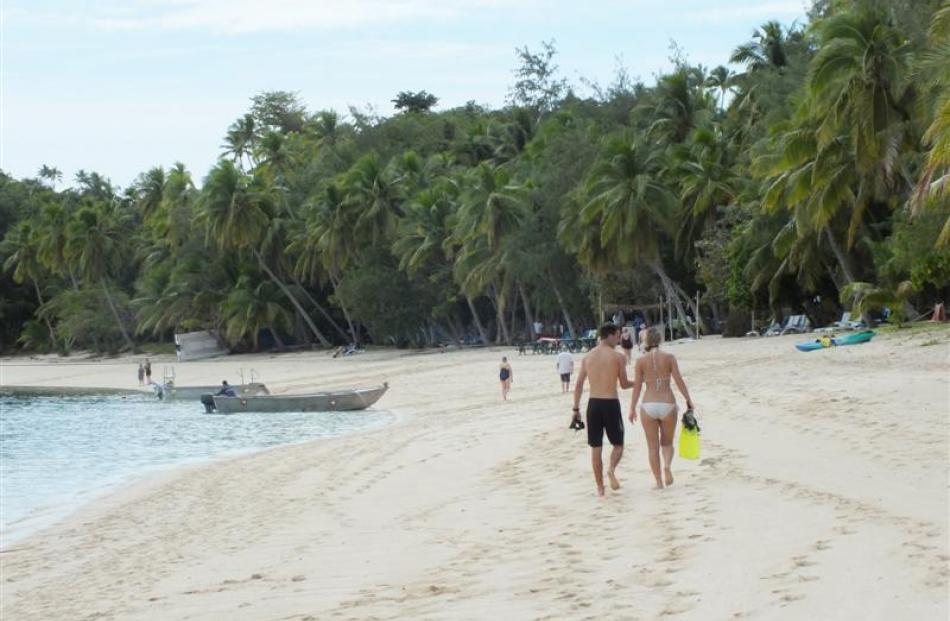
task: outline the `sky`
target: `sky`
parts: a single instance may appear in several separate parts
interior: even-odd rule
[[[183,162],[200,181],[219,156],[227,126],[248,110],[251,96],[266,90],[295,91],[310,110],[334,109],[344,114],[350,105],[386,116],[393,114],[391,99],[402,90],[425,90],[440,98],[436,109],[452,108],[471,100],[492,107],[502,106],[513,80],[518,46],[540,51],[542,41],[554,40],[560,72],[584,94],[581,77],[607,86],[612,80],[620,61],[632,77],[651,84],[656,74],[669,68],[670,42],[674,40],[689,60],[711,67],[726,63],[735,46],[750,39],[754,29],[771,18],[786,24],[804,21],[808,0],[599,0],[595,2],[523,0],[0,0],[0,169],[16,177],[33,177],[42,164],[59,167],[68,186],[78,170],[96,171],[123,187],[152,166]]]

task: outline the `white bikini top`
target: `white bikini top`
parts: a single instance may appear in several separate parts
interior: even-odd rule
[[[663,382],[665,382],[668,388],[671,377],[664,378],[660,378],[655,359],[656,349],[653,349],[651,353],[651,360],[652,364],[656,377],[656,390],[664,390]]]

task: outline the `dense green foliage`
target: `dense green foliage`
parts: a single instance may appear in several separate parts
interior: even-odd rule
[[[621,67],[612,85],[585,84],[593,93],[585,99],[557,70],[554,44],[517,50],[518,66],[506,108],[490,111],[474,104],[435,113],[436,96],[425,91],[396,93],[396,115],[381,119],[352,108],[346,120],[332,111],[309,112],[290,91],[254,96],[249,112],[226,129],[222,157],[199,183],[181,164],[147,171],[121,191],[99,174],[81,171],[67,190],[57,169],[44,165],[34,180],[0,175],[2,349],[118,351],[144,339],[169,339],[174,330],[214,329],[234,348],[371,341],[378,344],[421,345],[444,339],[504,342],[533,337],[535,319],[573,331],[596,324],[608,303],[649,305],[667,299],[683,334],[697,329],[687,318],[699,291],[704,322],[742,333],[753,310],[762,318],[795,310],[823,323],[846,309],[865,313],[886,305],[902,320],[950,293],[950,3],[935,1],[825,0],[816,2],[804,27],[765,23],[727,59],[736,70],[695,66],[682,57],[652,86],[631,82]]]

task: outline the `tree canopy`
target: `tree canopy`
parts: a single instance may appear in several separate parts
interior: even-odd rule
[[[310,110],[292,90],[253,95],[246,113],[222,125],[221,157],[204,175],[177,164],[146,169],[128,188],[116,187],[100,172],[80,171],[69,185],[55,165],[42,165],[35,178],[15,179],[0,172],[1,349],[115,351],[135,348],[145,339],[170,340],[175,330],[213,329],[233,348],[249,350],[353,342],[414,347],[443,341],[508,343],[537,337],[536,321],[548,332],[577,333],[604,320],[606,304],[653,307],[662,299],[672,307],[674,328],[684,336],[698,329],[743,333],[754,310],[759,318],[805,312],[818,324],[838,317],[842,310],[867,313],[888,305],[902,319],[950,294],[950,3],[943,1],[823,0],[813,4],[807,24],[765,22],[712,70],[675,53],[672,68],[650,84],[631,80],[621,63],[612,84],[573,83],[558,70],[556,42],[515,49],[516,66],[506,105],[494,110],[471,103],[436,111],[437,97],[424,90],[398,92],[392,101],[397,114],[382,118],[370,110]],[[657,312],[645,309],[646,321],[660,321]]]

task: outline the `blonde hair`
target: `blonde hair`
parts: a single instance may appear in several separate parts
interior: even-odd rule
[[[662,331],[656,326],[652,326],[646,329],[644,338],[645,350],[649,351],[660,346],[663,339]]]

